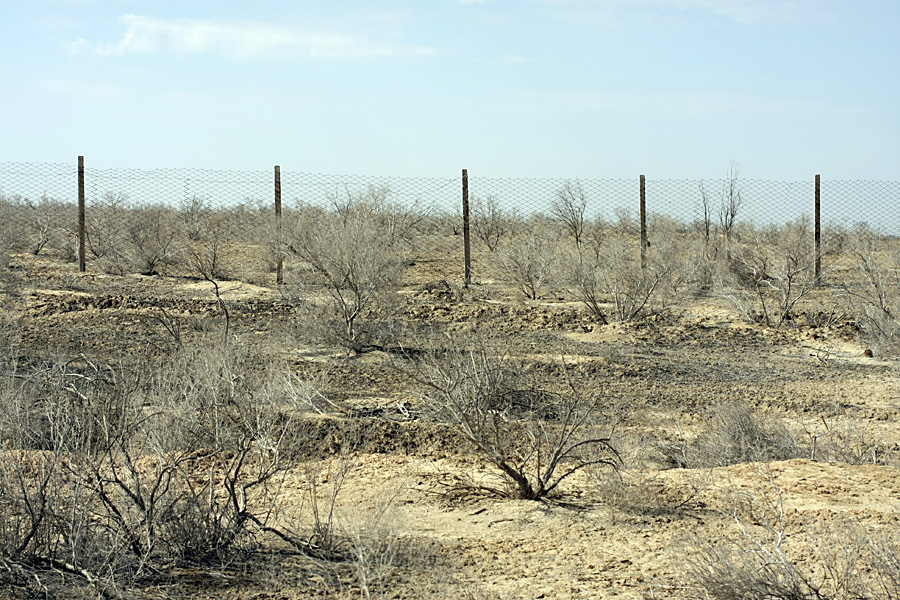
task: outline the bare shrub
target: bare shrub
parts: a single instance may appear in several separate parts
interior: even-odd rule
[[[17,194],[7,195],[0,193],[0,217],[2,221],[0,228],[0,265],[7,266],[10,252],[27,252],[36,256],[48,249],[53,251],[68,261],[74,257],[74,232],[68,225],[73,221],[74,211],[72,207],[44,195],[37,200]]]
[[[247,527],[265,527],[265,515],[273,499],[269,485],[285,468],[283,460],[293,434],[291,419],[282,414],[282,408],[291,402],[291,392],[277,363],[259,364],[252,349],[233,344],[223,345],[215,344],[211,347],[188,347],[158,372],[150,401],[160,408],[160,427],[168,432],[172,449],[158,454],[169,456],[180,456],[179,451],[200,462],[208,476],[199,487],[195,486],[183,499],[196,516],[204,536],[190,538],[201,542],[195,553],[216,552],[238,541]],[[196,477],[187,469],[179,469],[179,475]],[[183,544],[189,538],[176,537]]]
[[[141,274],[164,274],[167,267],[178,263],[182,257],[182,248],[180,242],[180,225],[176,214],[171,210],[161,206],[144,206],[137,211],[128,227],[128,238],[131,244],[131,260],[133,268]]]
[[[346,455],[342,454],[337,460],[329,461],[326,465],[309,464],[305,470],[306,482],[306,493],[304,498],[308,503],[308,509],[302,507],[298,514],[291,515],[290,535],[302,545],[306,544],[308,553],[320,559],[333,560],[345,560],[351,555],[347,540],[341,533],[337,521],[337,501],[350,469]],[[320,491],[319,478],[330,483],[324,494]]]
[[[707,419],[708,423],[694,440],[685,440],[677,446],[669,449],[669,457],[677,466],[689,468],[708,468],[726,466],[739,463],[799,458],[806,455],[781,421],[773,417],[765,418],[740,401],[717,404],[710,410]]]
[[[536,227],[522,232],[498,251],[499,267],[505,278],[510,281],[529,299],[537,299],[546,288],[552,286],[558,277],[558,271],[561,265],[557,239]]]
[[[97,260],[98,266],[106,272],[118,275],[131,273],[152,274],[164,274],[167,268],[180,262],[183,258],[182,223],[174,211],[162,206],[149,205],[140,207],[130,206],[127,194],[109,192],[87,212],[87,247]]]
[[[600,433],[600,396],[588,391],[588,386],[572,379],[568,369],[561,365],[567,379],[567,389],[556,394],[536,384],[525,387],[517,375],[522,370],[502,351],[474,341],[457,350],[452,342],[448,348],[435,348],[424,360],[406,365],[405,371],[423,387],[423,401],[437,414],[453,423],[474,446],[477,452],[492,462],[500,472],[504,483],[503,487],[484,487],[485,491],[498,495],[537,500],[550,494],[568,477],[579,470],[596,465],[616,467],[619,458],[611,445],[609,435]]]
[[[869,423],[853,419],[845,414],[830,420],[825,417],[821,417],[821,425],[808,429],[806,433],[810,441],[810,459],[831,462],[842,462],[855,465],[897,465],[900,461],[900,449],[889,439],[885,439],[884,435],[871,427]]]
[[[900,349],[900,246],[895,239],[883,237],[868,231],[860,231],[853,237],[851,251],[860,283],[856,284],[845,282],[844,289],[856,309],[861,316],[860,325],[865,334],[872,339],[877,350],[884,354],[896,354]]]
[[[205,235],[208,228],[208,223],[211,216],[211,211],[205,198],[194,195],[189,199],[182,201],[179,206],[182,220],[188,239],[192,241],[200,241]]]
[[[740,182],[740,165],[732,161],[720,188],[717,192],[710,192],[702,179],[699,185],[703,217],[703,227],[705,238],[708,243],[715,232],[711,226],[714,210],[717,217],[717,224],[726,242],[726,249],[733,236],[737,222],[737,218],[743,203]]]
[[[44,194],[36,201],[26,198],[21,199],[21,211],[20,222],[28,233],[28,251],[35,255],[40,254],[45,248],[49,248],[62,254],[63,258],[70,259],[74,257],[72,241],[74,237],[74,232],[70,225],[75,215],[74,207],[68,206],[50,198]]]
[[[764,470],[760,475],[759,489],[755,493],[731,489],[728,516],[734,528],[734,536],[713,541],[692,538],[686,551],[688,573],[704,590],[709,597],[719,600],[735,600],[749,598],[765,598],[789,600],[853,600],[861,598],[900,598],[900,589],[896,558],[900,543],[896,535],[872,532],[851,521],[842,522],[837,529],[827,529],[818,523],[805,520],[791,522],[784,507],[783,496],[770,473]],[[811,561],[800,552],[791,550],[788,543],[801,531],[815,539]]]
[[[789,600],[803,600],[819,598],[818,587],[809,574],[800,569],[786,555],[783,546],[786,533],[786,521],[780,489],[774,488],[773,492],[757,498],[745,493],[735,493],[730,516],[738,533],[736,537],[710,542],[694,539],[688,560],[689,575],[713,598],[723,600],[736,600],[746,598],[767,598]]]
[[[696,471],[685,481],[676,483],[661,476],[662,472],[656,469],[648,470],[631,469],[624,465],[619,471],[600,479],[597,491],[604,505],[613,509],[612,518],[618,518],[616,512],[627,515],[670,515],[683,514],[701,510],[704,506],[701,493],[710,487],[709,471]]]
[[[19,240],[21,232],[14,219],[14,214],[15,210],[13,204],[5,194],[0,193],[0,268],[6,269],[9,265],[10,252],[20,244]]]
[[[190,241],[188,245],[188,260],[192,269],[202,277],[208,280],[215,280],[232,279],[235,275],[235,261],[233,248],[229,243],[225,220],[220,214],[202,214],[192,218],[190,225],[192,229],[189,232]]]
[[[332,301],[329,313],[331,320],[320,333],[356,354],[382,345],[390,330],[405,260],[407,238],[418,218],[415,207],[407,208],[392,203],[390,190],[386,188],[371,188],[364,194],[348,194],[346,198],[332,197],[330,212],[301,206],[298,221],[289,246],[297,258],[304,262],[299,266],[324,285]]]
[[[629,208],[625,207],[618,207],[613,210],[615,219],[613,225],[613,229],[616,234],[624,236],[631,236],[640,234],[640,226],[638,220],[635,216],[634,212]]]
[[[398,514],[394,505],[395,494],[369,514],[362,517],[358,515],[349,522],[347,532],[356,581],[362,596],[368,599],[384,588],[384,585],[403,562],[410,562],[411,556],[403,556],[409,553],[407,546],[401,538],[397,529]]]
[[[476,237],[480,239],[491,252],[495,251],[502,239],[512,232],[514,215],[510,215],[500,207],[498,202],[493,195],[488,195],[483,200],[474,196],[471,200],[471,224]]]
[[[737,286],[737,291],[729,297],[749,320],[762,322],[769,326],[779,327],[793,320],[795,307],[799,301],[807,296],[817,285],[813,239],[808,220],[804,218],[779,228],[773,226],[751,234],[750,239],[732,251],[731,258],[733,285]]]
[[[123,275],[131,269],[128,255],[128,246],[127,225],[130,214],[129,201],[126,193],[106,192],[99,201],[92,204],[86,212],[86,249],[97,259],[99,267],[106,272]]]
[[[577,247],[581,246],[585,223],[585,213],[587,205],[586,195],[580,182],[567,182],[557,191],[556,196],[551,203],[550,210],[550,216],[561,224],[573,237]]]
[[[16,413],[17,420],[4,420],[0,437],[3,443],[2,471],[7,484],[0,491],[0,503],[5,509],[7,522],[15,522],[12,544],[4,548],[3,560],[26,572],[52,569],[95,585],[101,591],[129,574],[139,575],[143,555],[136,556],[129,549],[129,539],[115,524],[99,516],[105,512],[102,498],[83,479],[89,475],[81,469],[94,449],[103,444],[106,431],[119,431],[123,420],[119,394],[91,369],[84,370],[65,365],[48,365],[30,374],[25,385],[7,388],[3,398],[3,413]]]
[[[599,245],[592,244],[584,248],[574,258],[570,277],[579,299],[596,319],[605,324],[614,321],[629,321],[638,320],[663,311],[669,302],[679,263],[678,251],[673,247],[651,253],[647,268],[641,269],[636,253],[625,238],[616,236]]]
[[[234,345],[184,348],[143,375],[149,364],[115,368],[86,361],[50,365],[32,373],[18,385],[10,385],[10,373],[5,373],[1,412],[16,417],[0,421],[0,480],[0,508],[10,535],[0,547],[0,562],[34,574],[48,569],[95,586],[102,596],[115,587],[161,572],[177,564],[202,562],[253,542],[250,531],[270,531],[267,517],[279,491],[274,479],[283,469],[282,454],[291,430],[291,419],[282,417],[280,408],[289,401],[277,369],[252,366],[253,354]]]

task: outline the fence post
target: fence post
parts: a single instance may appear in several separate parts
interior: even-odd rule
[[[276,238],[276,284],[281,285],[284,283],[283,278],[283,262],[282,217],[282,195],[280,165],[274,167],[275,202]]]
[[[640,251],[641,263],[641,268],[646,269],[646,252],[648,245],[646,215],[646,200],[645,177],[642,173],[640,176],[640,243],[641,247]]]
[[[820,226],[820,175],[816,173],[814,188],[814,235],[815,281],[818,286],[821,273],[821,242],[820,235],[821,231]]]
[[[86,266],[85,249],[86,243],[86,218],[85,177],[84,156],[78,156],[78,250],[79,272],[86,272]]]
[[[468,289],[471,279],[471,267],[470,234],[469,201],[468,180],[467,169],[462,169],[462,201],[463,223],[464,253],[464,287]]]

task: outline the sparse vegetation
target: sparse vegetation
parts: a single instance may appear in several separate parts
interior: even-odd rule
[[[869,229],[828,230],[820,281],[814,281],[811,225],[802,218],[779,226],[752,223],[736,173],[720,192],[706,194],[705,217],[692,225],[651,213],[646,268],[641,269],[637,223],[628,211],[613,209],[610,222],[594,212],[605,200],[577,182],[539,192],[548,203],[554,193],[561,209],[548,217],[518,213],[516,199],[485,194],[472,202],[477,277],[467,289],[459,286],[458,231],[453,216],[425,217],[418,198],[383,188],[332,188],[330,196],[287,200],[279,239],[269,207],[250,197],[226,207],[189,191],[177,206],[142,204],[113,192],[88,205],[88,273],[77,273],[68,226],[71,204],[0,197],[0,505],[0,596],[16,598],[264,597],[586,597],[609,594],[673,597],[898,598],[896,468],[900,463],[892,374],[898,347],[898,240]],[[275,285],[274,265],[284,250],[284,285]]]
[[[659,313],[670,303],[679,255],[676,248],[668,243],[666,250],[652,253],[648,268],[642,270],[629,241],[619,236],[612,236],[599,243],[590,243],[574,257],[571,269],[571,278],[578,297],[593,317],[603,324],[618,321],[624,322],[638,320]]]
[[[586,194],[581,184],[577,182],[567,182],[558,191],[550,206],[550,216],[559,222],[573,238],[577,247],[581,246],[585,223],[585,213],[587,206]]]
[[[770,326],[781,327],[795,317],[794,308],[817,286],[812,249],[812,234],[808,221],[802,219],[795,223],[788,223],[780,228],[771,227],[761,232],[754,232],[740,247],[733,250],[731,257],[732,269],[736,291],[732,292],[735,303],[750,320],[759,320]]]
[[[419,217],[414,208],[405,209],[391,203],[390,190],[385,188],[371,188],[365,195],[332,196],[330,210],[325,211],[310,207],[301,207],[290,248],[310,275],[323,284],[331,299],[331,310],[325,315],[326,328],[318,331],[355,353],[383,345],[393,320],[409,236]],[[326,323],[333,318],[333,324]]]
[[[764,470],[760,474],[760,487],[752,492],[737,489],[727,490],[730,507],[727,513],[734,533],[725,539],[710,541],[693,538],[686,550],[690,574],[710,598],[725,600],[748,598],[768,598],[784,600],[847,600],[862,598],[896,598],[900,593],[900,578],[895,558],[900,547],[900,542],[895,535],[874,534],[858,523],[845,521],[832,528],[819,524],[795,520],[785,508],[785,491],[779,488],[771,473]],[[819,540],[811,556],[803,556],[791,548],[791,539],[798,531],[804,531]]]
[[[677,466],[697,469],[720,467],[749,462],[767,462],[807,456],[781,421],[776,418],[763,416],[742,402],[726,402],[709,409],[705,427],[693,440],[683,440],[669,449],[669,457]]]
[[[610,441],[609,432],[601,432],[601,397],[585,390],[586,384],[569,379],[565,365],[560,365],[568,385],[559,393],[553,393],[536,382],[523,381],[517,374],[520,370],[501,352],[476,342],[461,345],[462,350],[436,347],[428,358],[418,364],[409,365],[407,373],[422,386],[426,405],[454,424],[481,455],[490,460],[500,473],[503,484],[499,487],[481,486],[483,490],[502,496],[539,500],[554,492],[565,479],[582,469],[599,465],[616,468],[618,456]]]
[[[518,236],[511,240],[499,251],[499,269],[505,279],[513,283],[526,298],[536,300],[548,287],[552,287],[559,274],[561,263],[557,240],[544,234],[538,234],[522,231]]]
[[[879,350],[895,354],[900,348],[900,280],[900,250],[893,239],[885,238],[867,231],[861,231],[854,237],[852,249],[855,270],[860,275],[860,282],[855,284],[845,281],[843,286],[852,303],[857,306],[861,317],[861,324]]]
[[[514,227],[515,214],[509,214],[504,209],[500,207],[499,202],[494,196],[488,195],[483,200],[474,196],[470,201],[471,209],[471,224],[476,237],[482,241],[490,252],[494,252],[504,237],[510,235]]]

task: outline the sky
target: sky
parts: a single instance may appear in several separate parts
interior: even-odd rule
[[[734,161],[745,178],[796,181],[812,178],[900,180],[900,0],[257,0],[0,0],[0,162],[74,163],[81,154],[95,168],[191,168],[270,170],[274,164],[295,172],[411,177],[456,177],[462,168],[483,177],[634,178],[692,179],[723,176]]]

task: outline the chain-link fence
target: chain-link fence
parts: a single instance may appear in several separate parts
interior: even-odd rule
[[[291,239],[303,210],[336,211],[354,201],[379,201],[388,209],[414,212],[417,216],[408,261],[434,264],[434,276],[457,282],[464,274],[464,195],[469,206],[470,249],[476,276],[484,272],[498,246],[522,237],[522,223],[540,222],[563,238],[581,219],[585,237],[607,227],[634,238],[636,254],[662,236],[693,232],[707,236],[740,227],[758,230],[800,224],[811,231],[818,220],[824,233],[865,229],[891,236],[900,234],[900,181],[810,181],[788,182],[733,179],[689,180],[517,179],[456,176],[445,178],[412,178],[333,175],[273,171],[228,171],[189,169],[83,169],[84,225],[79,216],[79,166],[56,164],[0,163],[0,249],[6,257],[10,252],[53,253],[76,263],[81,256],[89,267],[116,274],[170,272],[190,263],[212,277],[264,280],[281,276],[281,263],[291,260]]]
[[[576,187],[586,201],[585,218],[613,221],[623,218],[639,218],[640,178],[611,180],[507,179],[472,177],[469,184],[470,193],[474,199],[492,199],[505,209],[527,216],[538,214],[550,215],[553,204],[568,185]],[[833,227],[852,228],[863,224],[889,235],[900,234],[900,213],[897,203],[900,198],[900,181],[829,181],[823,179],[821,185],[821,222]],[[735,181],[735,193],[740,195],[737,219],[756,226],[778,225],[814,217],[815,186],[814,179],[790,182],[740,179]],[[720,179],[694,180],[658,180],[646,179],[646,203],[649,216],[665,216],[686,225],[702,221],[704,217],[703,199],[705,195],[712,218],[718,221],[722,201],[728,200],[730,180]]]

